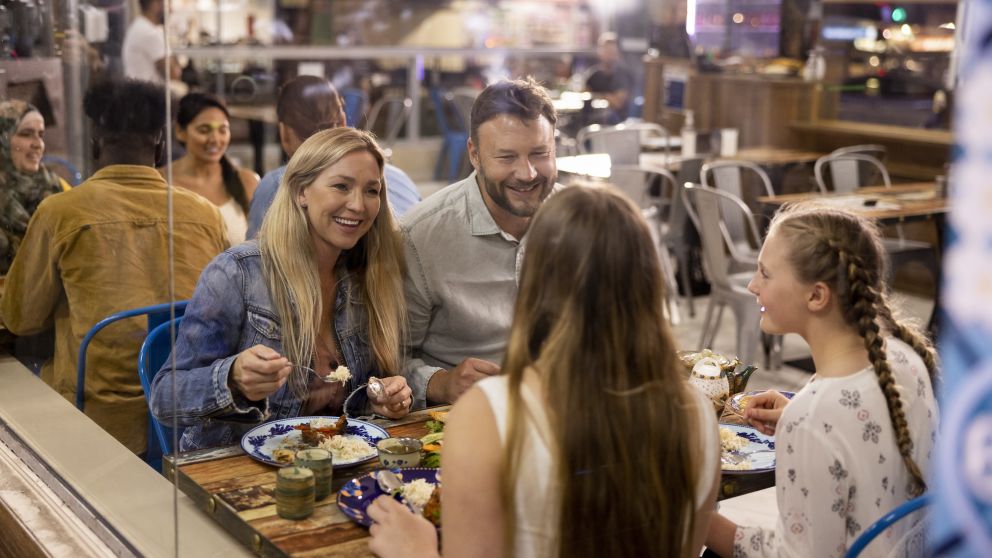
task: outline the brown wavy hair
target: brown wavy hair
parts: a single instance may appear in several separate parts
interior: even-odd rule
[[[639,210],[620,194],[604,188],[572,187],[550,197],[541,207],[529,231],[518,296],[503,367],[509,383],[509,420],[501,486],[508,556],[513,553],[515,495],[525,428],[521,386],[526,369],[537,373],[546,397],[554,467],[551,473],[560,509],[555,554],[559,556],[642,556],[646,549],[664,549],[674,556],[687,556],[696,516],[695,495],[701,475],[702,449],[697,424],[698,406],[682,374],[667,321],[663,315],[663,283],[656,250]]]
[[[904,462],[915,482],[911,491],[915,496],[926,490],[926,482],[912,455],[913,443],[901,397],[887,358],[885,335],[892,335],[911,346],[924,362],[932,384],[936,381],[938,366],[936,353],[930,341],[911,325],[896,319],[887,299],[886,279],[888,262],[879,231],[873,222],[851,213],[807,203],[786,205],[773,219],[770,229],[784,235],[790,247],[790,262],[800,280],[807,283],[824,282],[834,291],[846,322],[857,330],[862,338],[886,401],[890,419],[895,432],[897,445]]]

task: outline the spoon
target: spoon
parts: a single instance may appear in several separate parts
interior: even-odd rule
[[[327,375],[321,375],[315,370],[309,367],[303,365],[297,364],[290,365],[312,373],[326,383],[335,383],[339,380],[332,379],[329,372]]]
[[[379,489],[384,492],[391,495],[402,488],[404,484],[398,475],[387,469],[384,469],[376,472],[376,479]]]

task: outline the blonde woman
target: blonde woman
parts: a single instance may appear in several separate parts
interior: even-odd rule
[[[456,402],[446,428],[442,514],[445,556],[539,557],[550,556],[698,556],[715,502],[719,476],[719,441],[711,405],[685,382],[663,311],[663,284],[656,252],[646,224],[630,201],[606,189],[572,187],[550,197],[539,210],[531,227],[502,375],[480,381]],[[382,557],[438,555],[437,538],[431,525],[389,497],[376,500],[368,512],[373,519],[371,549]]]
[[[770,334],[797,333],[809,344],[817,373],[791,401],[773,391],[753,398],[746,412],[753,425],[776,438],[776,481],[779,516],[777,529],[738,526],[720,515],[713,520],[706,545],[722,556],[843,556],[850,544],[885,513],[925,490],[938,419],[932,380],[937,371],[935,352],[927,339],[894,318],[885,296],[886,256],[875,226],[864,219],[836,209],[800,205],[782,210],[774,219],[759,256],[758,269],[749,286],[762,310],[761,329]],[[866,549],[862,556],[923,556],[919,516],[895,524]]]
[[[384,155],[370,134],[347,127],[321,131],[305,141],[293,157],[257,239],[223,252],[204,270],[181,325],[175,347],[176,371],[167,362],[153,383],[152,410],[159,420],[169,421],[176,417],[185,428],[179,450],[184,451],[236,442],[245,430],[264,420],[314,414],[340,414],[347,394],[357,391],[348,410],[351,414],[375,413],[396,419],[407,414],[413,398],[404,378],[398,375],[405,309],[402,293],[402,246],[388,204],[382,177]],[[385,393],[376,400],[365,392],[369,376],[384,376]],[[352,372],[348,382],[325,383],[324,378],[342,364]]]

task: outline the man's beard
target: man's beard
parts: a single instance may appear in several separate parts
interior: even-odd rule
[[[497,183],[489,178],[481,164],[478,173],[478,175],[486,192],[496,205],[514,216],[523,218],[532,217],[540,206],[550,193],[557,176],[546,177],[538,173],[534,180],[525,182],[512,179],[508,179]],[[532,188],[542,189],[537,203],[532,206],[526,203],[514,205],[505,190],[512,189],[519,191],[527,191]]]

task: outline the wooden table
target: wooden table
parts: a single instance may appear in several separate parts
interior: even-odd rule
[[[882,186],[865,187],[850,193],[832,193],[824,194],[817,192],[784,195],[771,197],[762,196],[755,199],[773,210],[787,202],[808,201],[816,200],[827,205],[852,211],[864,216],[882,221],[901,221],[942,216],[949,211],[949,200],[945,197],[938,195],[936,182],[921,182],[917,183],[894,185],[889,188]]]
[[[827,154],[823,152],[789,148],[784,148],[768,146],[760,146],[740,150],[729,159],[743,160],[764,166],[775,166],[810,163]]]
[[[237,446],[184,453],[177,458],[165,457],[165,475],[172,480],[178,479],[179,488],[211,516],[235,538],[260,556],[313,556],[366,557],[371,555],[368,549],[368,531],[345,517],[336,506],[337,492],[347,481],[379,468],[377,459],[364,465],[334,472],[333,493],[316,505],[314,514],[301,521],[284,520],[277,515],[273,492],[276,478],[276,468],[258,462],[249,457]],[[721,480],[720,499],[735,496],[774,486],[774,472],[755,474],[725,474]],[[399,421],[374,421],[394,436],[421,437],[426,434],[427,411],[418,411]]]

